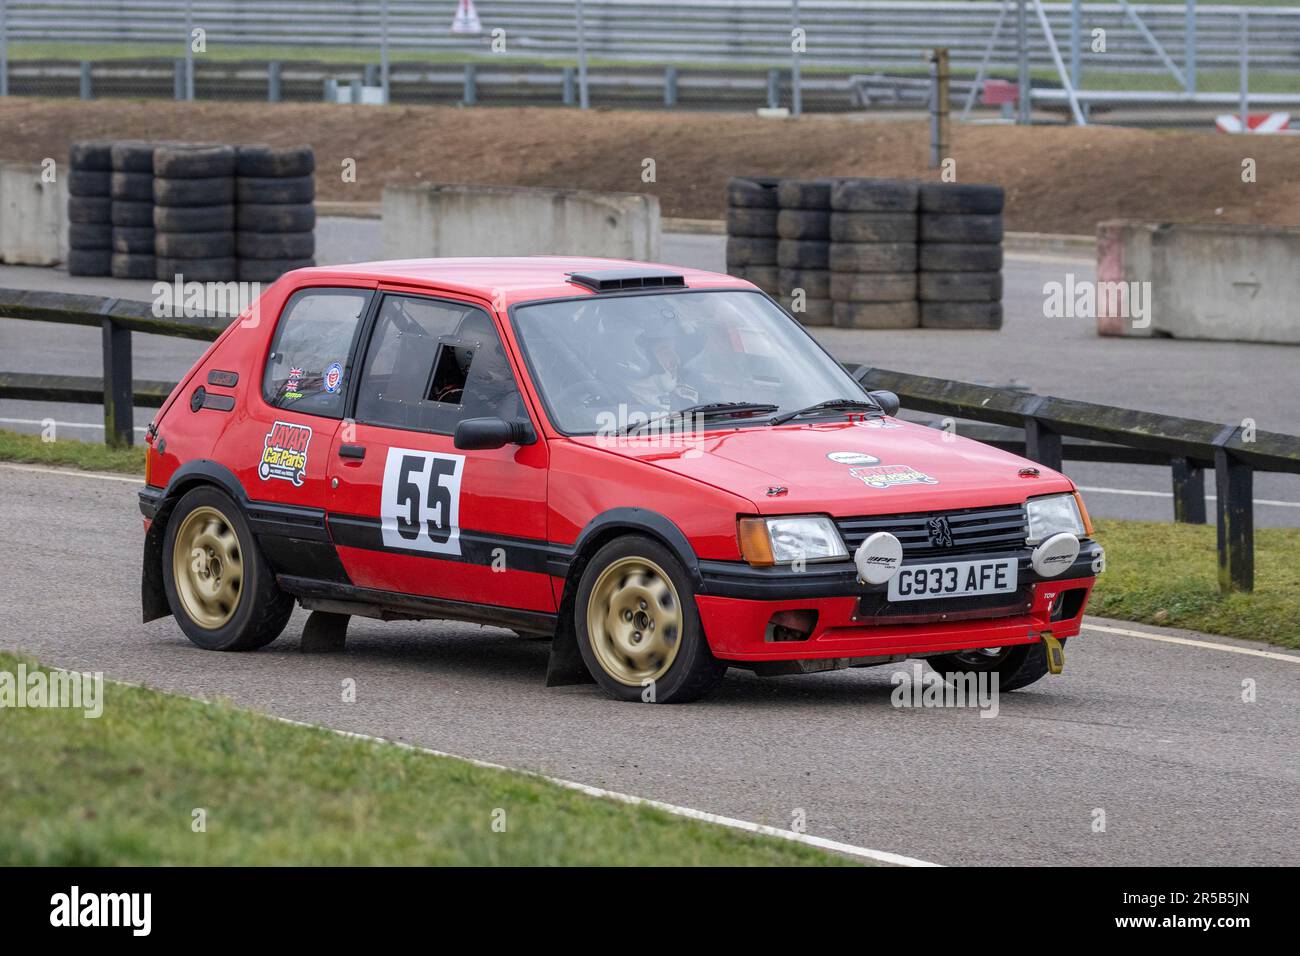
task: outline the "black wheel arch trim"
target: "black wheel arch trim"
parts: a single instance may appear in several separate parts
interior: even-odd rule
[[[614,531],[622,533],[645,533],[662,541],[681,562],[697,591],[703,588],[704,582],[700,569],[701,563],[684,532],[670,519],[661,513],[647,509],[632,507],[620,507],[603,512],[595,517],[584,527],[571,547],[562,551],[558,549],[550,561],[551,574],[566,578],[576,559],[590,548],[592,541]]]

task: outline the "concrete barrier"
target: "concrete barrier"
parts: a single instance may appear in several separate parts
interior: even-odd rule
[[[1300,344],[1300,228],[1221,224],[1175,224],[1109,220],[1098,225],[1097,256],[1097,328],[1100,335],[1146,336],[1159,335],[1177,338]],[[1149,294],[1149,324],[1136,323],[1115,305],[1118,297],[1104,294],[1108,282],[1133,289],[1133,283],[1147,283],[1143,295]]]
[[[428,184],[386,186],[382,198],[383,256],[388,259],[458,256],[561,254],[598,256],[655,262],[660,256],[660,215],[658,198],[648,195],[518,187]]]
[[[50,266],[62,261],[66,238],[66,185],[61,178],[55,182],[43,182],[41,165],[5,163],[0,165],[0,260],[7,264]]]

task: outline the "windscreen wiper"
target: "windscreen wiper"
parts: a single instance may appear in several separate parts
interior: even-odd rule
[[[721,415],[726,417],[775,411],[780,406],[769,403],[758,403],[742,401],[704,403],[669,412],[651,419],[630,422],[620,429],[619,434],[625,437],[649,425],[672,419],[681,419],[689,416],[714,417]]]
[[[879,406],[873,401],[847,398],[836,398],[814,404],[804,408],[783,413],[772,417],[768,423],[772,425],[780,425],[799,417],[821,411],[863,409],[883,414]]]

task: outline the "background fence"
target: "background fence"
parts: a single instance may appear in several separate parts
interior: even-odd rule
[[[479,0],[483,32],[475,37],[451,34],[454,0],[0,0],[0,31],[9,50],[9,92],[60,95],[189,95],[189,71],[171,61],[195,61],[193,88],[198,97],[321,99],[324,79],[388,81],[395,101],[582,104],[585,71],[588,102],[660,107],[749,108],[776,103],[812,110],[860,110],[867,87],[850,76],[924,77],[926,51],[947,46],[956,76],[972,76],[987,55],[990,76],[1014,80],[1027,70],[1045,105],[1064,110],[1063,79],[1091,94],[1125,94],[1104,100],[1108,119],[1143,122],[1204,122],[1216,112],[1235,112],[1243,80],[1243,53],[1248,52],[1246,82],[1259,105],[1300,103],[1300,6],[1051,2],[1041,6],[1060,54],[1060,70],[1034,4],[1029,2],[1022,36],[1018,2],[846,2],[842,0],[743,0],[649,3],[642,0]],[[918,105],[904,81],[895,103],[877,81],[871,106]],[[1188,115],[1187,93],[1221,94]],[[202,29],[207,50],[194,55],[186,41],[194,29]],[[806,33],[797,58],[791,45],[795,24]],[[1104,52],[1094,52],[1095,30],[1104,30]]]

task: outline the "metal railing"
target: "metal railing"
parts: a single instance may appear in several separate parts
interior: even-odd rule
[[[1205,471],[1212,468],[1216,479],[1219,576],[1221,589],[1251,591],[1254,584],[1253,476],[1256,471],[1300,474],[1300,437],[1257,430],[1248,440],[1240,427],[873,368],[855,368],[855,376],[868,389],[888,389],[899,395],[907,409],[1005,428],[997,433],[963,428],[964,435],[1010,450],[1058,471],[1065,460],[1155,465],[1171,468],[1176,521],[1205,523]],[[104,404],[106,443],[126,447],[133,443],[133,407],[160,407],[175,385],[165,382],[132,380],[131,333],[139,332],[206,340],[216,339],[235,317],[206,315],[192,318],[157,318],[150,303],[92,296],[0,288],[0,317],[101,327],[103,335],[103,378],[0,372],[0,399]],[[1023,430],[1023,436],[1006,432],[1005,427]]]
[[[93,44],[118,46],[129,56],[143,44],[171,48],[183,67],[177,95],[192,98],[195,62],[202,71],[213,61],[192,51],[190,29],[203,29],[208,51],[240,49],[252,60],[269,47],[299,49],[306,58],[324,51],[374,51],[382,66],[377,82],[389,89],[389,73],[418,51],[432,69],[508,62],[556,67],[577,64],[576,106],[589,101],[586,76],[601,71],[618,81],[634,63],[680,68],[708,79],[706,69],[783,70],[786,100],[798,112],[806,85],[822,70],[924,75],[923,52],[940,46],[950,51],[951,70],[968,75],[980,70],[1023,80],[1033,71],[1033,104],[1054,107],[1070,100],[1102,108],[1140,104],[1161,108],[1223,105],[1197,96],[1239,94],[1237,77],[1248,62],[1262,104],[1295,104],[1285,93],[1300,86],[1300,7],[1059,2],[1041,4],[1043,31],[1035,9],[1023,31],[1017,27],[1016,0],[980,2],[846,2],[842,0],[667,0],[582,0],[556,0],[478,0],[484,31],[480,36],[453,35],[449,30],[452,5],[416,0],[65,0],[0,0],[0,59],[4,44]],[[50,53],[50,61],[13,61],[23,92],[69,95],[59,77],[70,68],[97,75],[92,86],[131,88],[132,71],[107,65],[104,54],[82,64]],[[220,73],[212,73],[205,96],[243,98],[239,81],[225,90]],[[820,109],[859,109],[850,95],[814,103]],[[1115,76],[1149,75],[1154,79],[1116,90]],[[806,48],[792,55],[791,32],[795,24],[806,33]],[[1093,29],[1104,30],[1104,52],[1093,51]],[[141,95],[158,95],[155,82],[141,78]],[[1087,80],[1104,76],[1107,81],[1094,89]],[[717,105],[737,105],[724,94]],[[262,61],[280,61],[282,50]],[[0,94],[8,76],[0,70]]]

